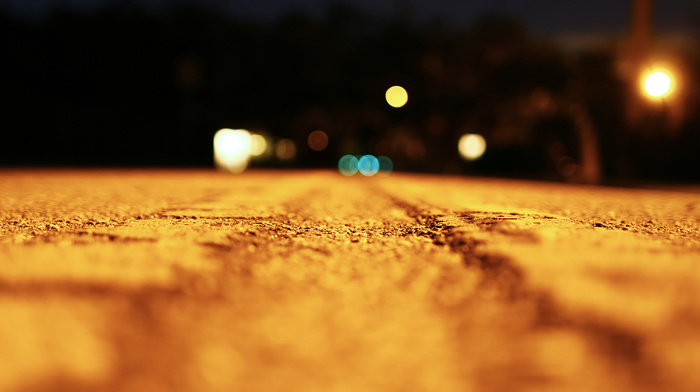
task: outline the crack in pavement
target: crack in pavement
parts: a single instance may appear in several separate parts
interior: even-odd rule
[[[421,207],[387,194],[391,200],[417,222],[438,245],[445,245],[453,252],[459,254],[468,268],[476,268],[484,273],[478,289],[483,290],[493,289],[499,294],[495,297],[506,306],[518,300],[526,299],[531,302],[536,310],[536,316],[530,326],[530,330],[566,330],[571,331],[583,337],[609,366],[621,372],[641,390],[657,390],[661,383],[657,378],[658,370],[654,360],[644,353],[645,341],[642,335],[611,323],[582,316],[574,317],[561,311],[559,302],[555,294],[529,285],[527,281],[527,273],[518,263],[514,257],[488,250],[488,241],[474,236],[474,229],[483,232],[495,231],[499,234],[534,243],[538,243],[538,237],[533,232],[520,230],[517,226],[511,227],[508,222],[527,218],[525,214],[511,213],[471,211],[454,214],[428,212],[437,209],[432,207]],[[550,216],[535,216],[536,219],[557,220]]]

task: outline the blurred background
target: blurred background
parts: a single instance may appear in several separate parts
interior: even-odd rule
[[[630,181],[700,182],[700,2],[687,0],[584,1],[516,0],[471,1],[427,0],[286,1],[282,0],[137,1],[129,0],[3,0],[0,11],[0,166],[114,166],[213,167],[213,139],[221,128],[247,129],[254,146],[249,167],[338,168],[340,157],[374,154],[390,161],[395,171],[499,176],[591,183]]]

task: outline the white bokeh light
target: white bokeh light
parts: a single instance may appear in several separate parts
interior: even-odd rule
[[[472,161],[477,159],[481,157],[484,153],[486,149],[486,141],[481,135],[477,134],[464,134],[460,139],[458,143],[458,149],[462,157],[467,160]]]
[[[666,72],[658,71],[651,74],[646,78],[644,83],[645,91],[650,95],[654,97],[660,97],[665,95],[670,92],[671,86],[671,80],[669,76]]]
[[[225,129],[218,130],[214,137],[214,160],[217,168],[233,173],[242,173],[246,168],[251,154],[252,144],[251,134],[247,130],[239,129]]]

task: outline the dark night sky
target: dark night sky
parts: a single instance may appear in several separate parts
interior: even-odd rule
[[[401,4],[410,4],[412,18],[419,20],[443,19],[453,24],[468,23],[486,13],[497,13],[513,15],[523,20],[535,34],[548,35],[563,33],[589,33],[620,34],[627,30],[629,15],[630,1],[590,0],[474,0],[470,1],[460,0],[344,0],[343,2],[375,15],[388,16],[396,14]],[[327,6],[339,0],[207,0],[201,1],[181,0],[178,2],[188,2],[218,7],[237,17],[270,20],[292,10],[301,11],[320,15]],[[1,4],[6,8],[33,17],[44,15],[53,7],[62,6],[88,11],[112,4],[138,4],[155,11],[164,9],[178,0],[4,0]],[[694,27],[693,21],[700,13],[700,0],[657,0],[655,6],[655,28],[658,33],[687,32]]]
[[[623,112],[631,90],[619,74],[617,58],[629,28],[631,0],[63,0],[0,0],[0,11],[39,21],[58,8],[85,15],[59,14],[48,23],[9,23],[0,25],[9,61],[1,62],[0,125],[11,138],[0,144],[0,164],[65,165],[210,165],[212,132],[224,126],[260,128],[279,138],[291,138],[304,145],[307,128],[325,127],[342,137],[325,157],[300,154],[299,165],[313,167],[335,164],[335,154],[358,153],[390,145],[396,169],[441,172],[468,170],[509,175],[557,175],[555,162],[546,152],[552,142],[567,146],[574,160],[578,153],[574,130],[578,120],[569,119],[568,100],[580,100],[599,131],[606,177],[682,178],[688,167],[698,167],[700,95],[690,88],[680,108],[687,107],[682,124],[672,130],[666,106],[645,110],[638,125],[626,123]],[[655,0],[653,41],[649,48],[683,62],[690,85],[700,79],[700,63],[697,59],[697,29],[700,25],[700,0]],[[274,23],[287,13],[300,12],[319,18],[340,1],[366,15],[353,19],[352,12],[335,12],[349,17],[344,23],[360,21],[378,32],[356,41],[337,32],[327,23],[311,23],[301,18]],[[475,130],[501,142],[478,166],[462,167],[454,146],[459,132]],[[562,109],[553,119],[543,115],[503,116],[504,110],[518,113],[532,88],[551,92]],[[383,106],[382,91],[390,83],[405,83],[416,92],[411,106],[398,113]],[[113,6],[145,8],[154,18],[128,11],[90,14]],[[424,29],[419,25],[436,19],[467,29]],[[207,13],[175,6],[184,3],[208,8]],[[428,68],[431,55],[440,61],[437,72]],[[386,23],[396,18],[408,18],[414,24]],[[412,152],[415,145],[428,146],[420,157]],[[420,31],[439,32],[434,37],[420,38]],[[214,15],[231,15],[229,24]],[[36,133],[44,143],[35,147]],[[493,13],[506,18],[482,18]],[[237,19],[260,23],[238,23]],[[499,39],[499,47],[488,40]]]

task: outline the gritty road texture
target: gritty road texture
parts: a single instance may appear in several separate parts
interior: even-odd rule
[[[235,176],[210,171],[0,170],[0,391],[660,391],[700,391],[700,195],[691,193],[578,186],[530,182],[399,174],[378,178],[346,178],[331,172],[249,172]]]

